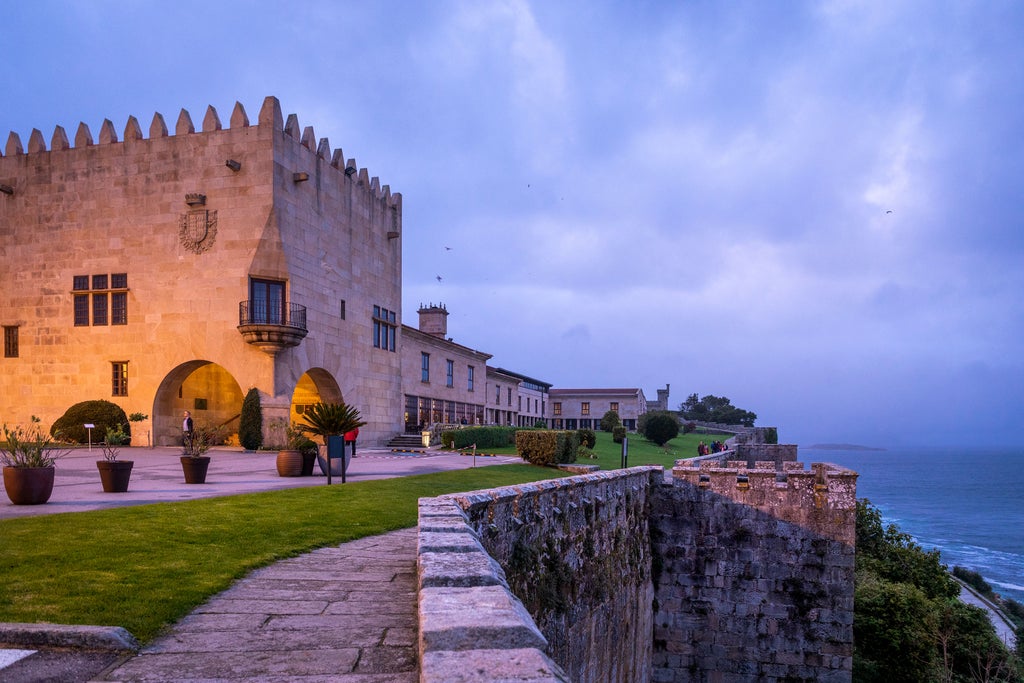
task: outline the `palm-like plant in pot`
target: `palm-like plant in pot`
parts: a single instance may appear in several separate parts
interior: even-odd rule
[[[101,446],[105,460],[96,462],[100,475],[103,491],[112,493],[127,492],[131,473],[134,462],[118,460],[120,448],[131,443],[131,436],[124,430],[122,424],[115,427],[107,427],[104,441]]]
[[[332,461],[336,453],[339,465],[330,464],[318,455],[318,460],[321,468],[328,476],[328,484],[332,474],[340,474],[344,477],[347,466],[343,438],[344,434],[367,424],[361,420],[359,410],[343,402],[337,403],[326,403],[320,402],[307,407],[304,412],[303,419],[307,423],[298,427],[307,434],[323,438],[328,450],[328,461]]]
[[[3,437],[0,441],[0,462],[3,466],[3,475],[5,490],[13,504],[41,504],[48,501],[52,493],[56,461],[70,451],[58,445],[54,438],[41,429],[39,417],[31,416],[31,426],[27,428],[20,426],[9,427],[6,423],[2,426]]]

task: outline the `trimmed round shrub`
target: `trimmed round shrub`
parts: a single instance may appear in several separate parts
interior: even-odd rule
[[[621,444],[626,437],[627,431],[625,427],[620,425],[613,428],[612,431],[613,438],[613,442]]]
[[[87,443],[89,439],[89,431],[83,424],[93,424],[92,441],[98,443],[104,439],[108,429],[115,430],[119,428],[130,438],[131,433],[129,421],[125,412],[120,406],[105,400],[91,400],[74,404],[51,426],[50,433],[54,438],[65,442],[78,443]]]
[[[593,429],[582,428],[577,431],[580,446],[592,449],[596,446],[596,435]]]
[[[658,445],[662,446],[670,440],[676,437],[679,432],[679,423],[677,419],[665,413],[655,413],[650,416],[646,423],[646,438]]]
[[[601,417],[600,426],[601,430],[605,432],[613,432],[614,428],[622,424],[621,419],[617,411],[609,410]]]
[[[261,401],[257,388],[251,388],[247,393],[242,403],[238,436],[240,445],[247,450],[258,450],[263,446]]]

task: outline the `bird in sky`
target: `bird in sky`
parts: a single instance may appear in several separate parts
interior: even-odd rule
[[[886,212],[887,214],[891,214],[894,212],[891,210],[887,210]]]
[[[439,275],[437,275],[436,278],[438,282],[440,282],[442,281],[442,277]]]
[[[450,246],[446,246],[444,247],[446,251],[451,251],[452,248]]]

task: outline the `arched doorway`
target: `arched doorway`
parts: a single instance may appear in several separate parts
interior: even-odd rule
[[[243,395],[238,383],[230,373],[218,364],[204,360],[194,360],[182,364],[170,371],[158,387],[153,408],[153,444],[159,446],[175,446],[181,444],[181,431],[182,415],[185,410],[191,411],[194,422],[198,424],[222,427],[226,436],[237,433]]]
[[[329,372],[321,368],[313,368],[304,373],[297,383],[292,396],[290,412],[290,422],[302,424],[302,416],[307,406],[320,402],[335,403],[344,401],[341,390],[337,382]]]

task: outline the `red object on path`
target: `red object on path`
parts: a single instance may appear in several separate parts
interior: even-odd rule
[[[357,428],[344,434],[344,442],[351,442],[356,441],[359,433],[359,429]]]

